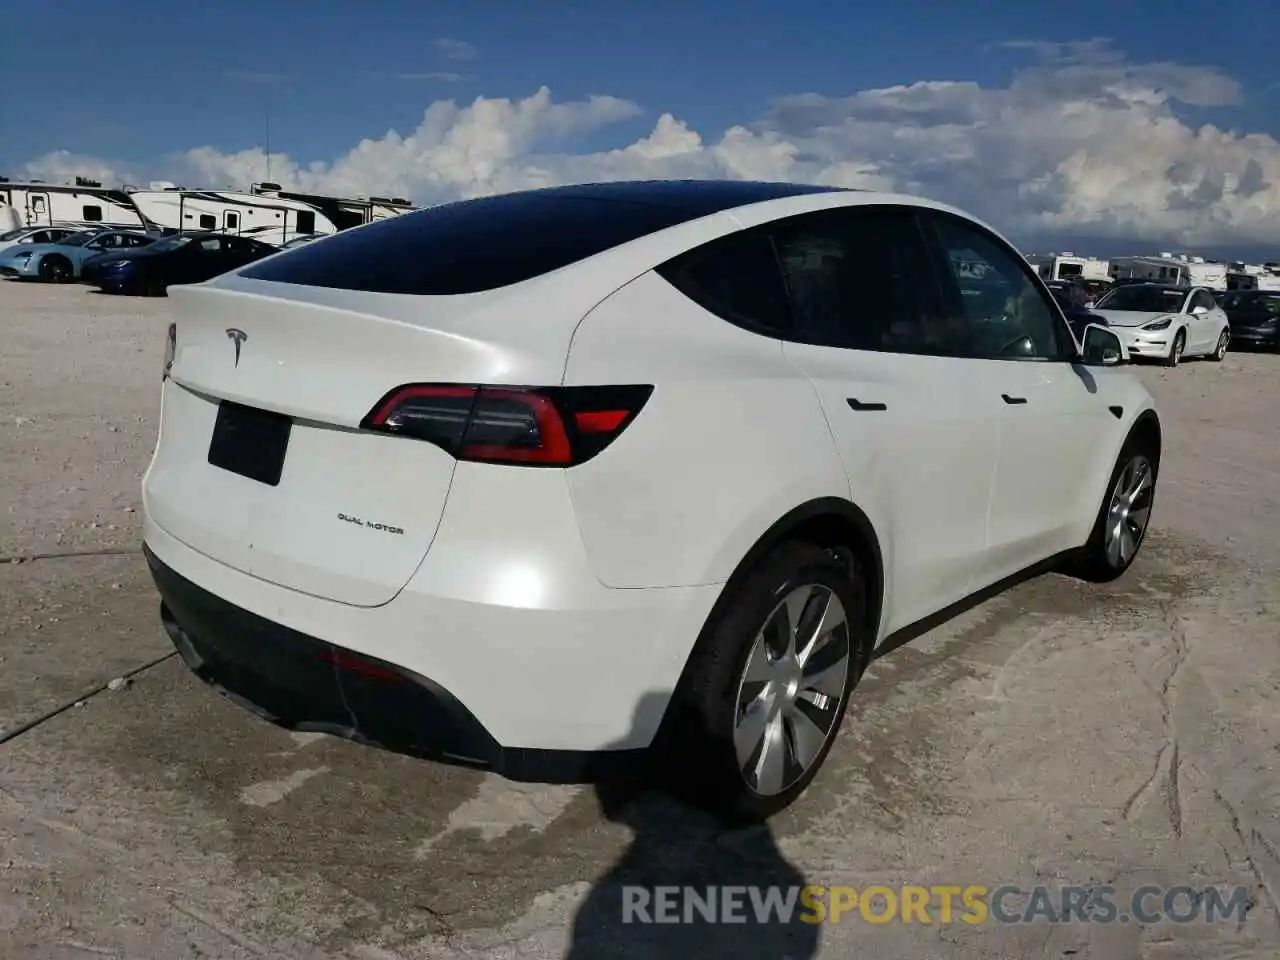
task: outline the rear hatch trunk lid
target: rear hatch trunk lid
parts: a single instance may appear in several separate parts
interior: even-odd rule
[[[145,507],[155,523],[188,546],[245,573],[279,585],[353,605],[376,606],[392,600],[412,576],[429,549],[447,500],[455,463],[448,453],[426,442],[359,430],[359,423],[392,388],[412,382],[556,384],[561,381],[573,328],[588,308],[571,296],[536,300],[545,316],[512,316],[514,297],[503,291],[469,296],[429,297],[357,293],[249,280],[232,276],[208,284],[170,288],[177,342],[169,379],[164,388],[158,444],[144,483]]]

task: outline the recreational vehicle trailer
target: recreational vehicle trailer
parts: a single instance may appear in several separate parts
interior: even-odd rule
[[[1200,286],[1215,290],[1227,290],[1227,267],[1224,263],[1208,262],[1204,258],[1163,252],[1157,256],[1140,256],[1115,258],[1111,262],[1111,275],[1118,280],[1149,280],[1184,286]]]
[[[1108,261],[1094,258],[1078,256],[1068,252],[1054,254],[1030,255],[1025,257],[1044,281],[1093,280],[1106,281],[1110,279],[1109,265]]]
[[[1226,290],[1247,290],[1280,291],[1280,269],[1238,262],[1233,262],[1229,266],[1226,276]]]
[[[0,204],[13,208],[24,226],[98,226],[116,228],[143,228],[147,225],[125,190],[106,188],[98,181],[76,176],[73,183],[50,183],[36,180],[16,182],[6,177],[0,177]]]
[[[281,190],[279,183],[261,182],[251,185],[251,192],[258,196],[283,198],[303,202],[315,208],[326,216],[341,230],[397,215],[416,209],[407,199],[374,197],[367,198],[345,198]]]
[[[157,227],[172,232],[211,231],[238,234],[255,227],[275,227],[287,234],[331,234],[337,232],[335,224],[315,207],[297,200],[246,193],[186,189],[166,182],[153,182],[149,189],[129,188],[129,196],[143,216]]]
[[[1069,253],[1057,254],[1030,255],[1025,258],[1029,264],[1033,266],[1042,279],[1048,281],[1054,281],[1065,280],[1082,277],[1084,272],[1085,258],[1075,256]]]
[[[371,212],[370,219],[375,220],[384,219],[415,210],[416,206],[404,198],[370,197]]]

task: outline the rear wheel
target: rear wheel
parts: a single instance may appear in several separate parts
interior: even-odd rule
[[[1175,367],[1180,364],[1185,347],[1186,340],[1185,329],[1180,329],[1176,335],[1168,356],[1164,361],[1165,366]]]
[[[832,552],[803,542],[785,543],[758,566],[730,596],[727,611],[696,649],[673,709],[675,717],[658,746],[663,771],[675,793],[729,822],[759,822],[787,807],[807,788],[826,758],[841,723],[849,697],[864,668],[868,647],[863,579]]]
[[[1214,352],[1210,355],[1210,359],[1216,362],[1221,362],[1224,358],[1227,350],[1230,337],[1229,330],[1224,328],[1220,335]]]
[[[1122,576],[1133,563],[1144,541],[1153,504],[1158,470],[1158,456],[1150,444],[1132,436],[1122,450],[1112,473],[1105,498],[1100,507],[1091,536],[1070,571],[1083,579],[1093,582],[1108,582]]]
[[[59,283],[65,283],[71,279],[72,272],[71,263],[61,256],[49,256],[42,259],[39,269],[40,279],[46,282]]]

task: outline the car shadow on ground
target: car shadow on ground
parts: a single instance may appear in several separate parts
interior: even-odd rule
[[[598,958],[700,958],[753,956],[805,960],[818,955],[820,925],[801,919],[807,914],[797,896],[806,883],[803,874],[784,857],[766,823],[731,829],[678,797],[653,772],[643,771],[630,777],[602,776],[594,785],[603,818],[629,827],[634,836],[618,860],[595,882],[576,914],[566,960],[594,960]],[[768,909],[770,891],[784,903],[790,898],[795,905],[788,918]],[[647,714],[643,700],[635,716]]]

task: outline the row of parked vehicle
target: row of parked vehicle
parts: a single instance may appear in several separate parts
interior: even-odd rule
[[[1175,367],[1184,357],[1201,356],[1220,360],[1230,344],[1280,350],[1280,290],[1213,290],[1207,287],[1174,285],[1151,282],[1120,283],[1104,289],[1067,280],[1048,281],[1049,288],[1077,335],[1090,323],[1114,328],[1133,357],[1150,358]]]
[[[1091,323],[1114,328],[1132,356],[1153,359],[1175,367],[1185,357],[1201,356],[1221,360],[1231,342],[1280,350],[1280,291],[1254,290],[1216,291],[1203,287],[1134,282],[1109,285],[1071,280],[1051,280],[1046,283],[1077,337],[1082,340],[1085,328]],[[126,229],[70,227],[21,228],[0,235],[0,276],[56,283],[80,281],[117,294],[162,295],[170,284],[202,282],[276,252],[281,248],[248,236],[209,232],[171,234]],[[285,248],[313,240],[313,236],[301,236],[285,244]]]
[[[279,251],[278,247],[250,237],[208,232],[173,234],[114,228],[69,226],[24,228],[0,234],[0,277],[56,283],[85,282],[111,294],[162,295],[170,284],[201,282]],[[312,238],[306,237],[292,242],[304,242]]]

